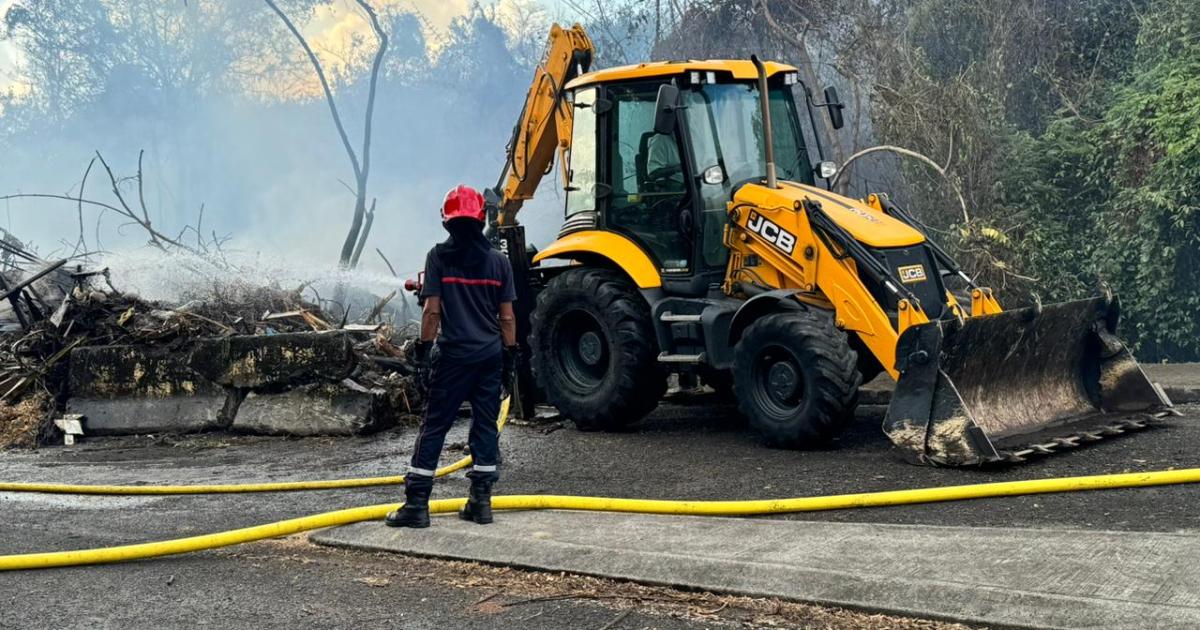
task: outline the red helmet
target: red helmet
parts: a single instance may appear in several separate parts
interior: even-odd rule
[[[463,184],[460,184],[448,192],[445,197],[442,208],[442,219],[444,223],[457,218],[470,218],[480,222],[485,222],[484,197],[472,188]]]

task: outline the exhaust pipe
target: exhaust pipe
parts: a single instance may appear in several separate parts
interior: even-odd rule
[[[764,63],[756,55],[752,55],[751,60],[758,72],[758,87],[762,117],[765,149],[766,177],[767,186],[772,189],[778,188],[774,155],[773,136],[769,105],[769,100],[766,69]]]

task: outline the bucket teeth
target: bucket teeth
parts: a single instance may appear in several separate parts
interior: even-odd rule
[[[901,373],[883,428],[908,459],[920,463],[955,466],[1020,461],[1029,456],[1050,454],[1150,426],[1156,419],[1150,414],[1170,411],[1170,401],[1148,379],[1127,348],[1116,338],[1117,302],[1095,298],[960,320],[937,321],[908,328],[897,343],[897,368]]]

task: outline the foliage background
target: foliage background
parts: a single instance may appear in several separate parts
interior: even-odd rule
[[[852,167],[850,193],[887,192],[916,214],[980,281],[999,289],[1006,305],[1067,300],[1111,290],[1121,297],[1124,315],[1122,332],[1144,360],[1200,360],[1200,35],[1200,4],[1190,0],[874,0],[835,2],[816,0],[719,0],[694,3],[671,36],[657,47],[657,56],[741,54],[764,48],[791,61],[808,61],[818,82],[838,85],[852,120],[830,151],[838,161],[871,144],[890,144],[919,151],[946,167],[948,181],[917,161],[867,157]],[[966,198],[969,219],[962,217],[954,187]]]

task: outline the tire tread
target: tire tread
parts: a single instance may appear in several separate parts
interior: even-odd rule
[[[602,268],[571,269],[553,278],[539,294],[532,318],[530,345],[536,382],[548,401],[582,430],[617,430],[639,420],[655,409],[666,390],[666,376],[657,363],[657,344],[649,307],[634,285],[620,272]],[[547,361],[546,354],[553,350],[542,346],[553,342],[545,338],[546,314],[581,300],[588,300],[602,318],[602,325],[617,332],[615,352],[622,354],[619,364],[628,368],[605,381],[597,395],[579,397],[562,384],[555,362]]]
[[[857,353],[851,348],[846,333],[834,327],[833,319],[828,313],[809,309],[799,309],[778,312],[763,316],[746,329],[735,351],[735,387],[739,409],[767,445],[785,448],[801,448],[821,445],[836,436],[852,421],[862,377],[857,366]],[[753,354],[763,342],[794,339],[793,349],[804,364],[805,378],[814,380],[814,386],[808,390],[811,396],[809,403],[789,424],[783,424],[766,417],[755,403],[752,379]]]

